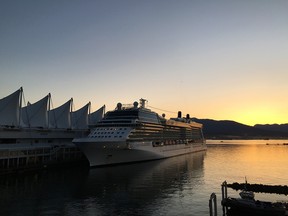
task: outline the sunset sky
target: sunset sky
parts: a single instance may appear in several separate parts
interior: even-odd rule
[[[288,123],[288,0],[178,0],[99,0],[42,0],[1,0],[0,8],[0,99],[23,87],[25,100],[34,103],[51,92],[54,109],[73,97],[75,110],[91,101],[93,111],[106,104],[107,110],[115,109],[117,102],[131,103],[142,98],[147,99],[150,106],[169,111],[166,116],[175,116],[178,110],[197,118],[206,118],[218,120],[231,120],[250,125],[257,124]],[[160,113],[164,112],[153,109]]]

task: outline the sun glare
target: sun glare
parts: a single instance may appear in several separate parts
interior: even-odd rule
[[[277,112],[277,111],[265,108],[261,108],[263,109],[255,109],[247,111],[240,111],[240,114],[234,118],[232,118],[241,123],[253,126],[253,125],[258,124],[282,124],[287,123],[288,119],[288,115],[287,115],[284,117]]]

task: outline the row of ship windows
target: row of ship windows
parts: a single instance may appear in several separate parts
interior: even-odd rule
[[[114,137],[110,136],[98,136],[92,135],[91,138],[122,138],[122,136],[112,136]]]
[[[114,132],[94,132],[93,135],[100,134],[114,134]],[[117,134],[120,134],[120,132],[117,132]],[[121,134],[124,134],[124,132],[121,132]],[[115,133],[116,133],[116,132],[115,131]]]
[[[197,142],[202,142],[202,140],[200,139],[196,140],[192,139],[194,140],[166,140],[162,142],[158,141],[159,142],[152,142],[153,147],[167,145],[185,144],[191,144]]]
[[[166,145],[181,144],[186,144],[189,142],[186,140],[166,140],[162,142],[157,141],[159,142],[152,142],[153,145],[164,145],[162,144]]]
[[[116,130],[127,130],[127,128],[96,128],[95,131],[103,131]]]

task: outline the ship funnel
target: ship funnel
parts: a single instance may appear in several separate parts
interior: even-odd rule
[[[119,103],[117,105],[117,110],[121,110],[122,109],[122,105],[123,104]]]
[[[182,112],[180,111],[178,111],[178,118],[182,118]]]
[[[186,116],[187,121],[188,120],[190,119],[190,115],[188,113]]]
[[[138,106],[138,102],[136,100],[133,104],[134,108],[136,109]]]

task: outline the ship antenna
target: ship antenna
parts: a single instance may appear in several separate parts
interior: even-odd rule
[[[145,108],[146,102],[149,102],[145,99],[141,98],[140,101],[140,106],[141,108]]]

